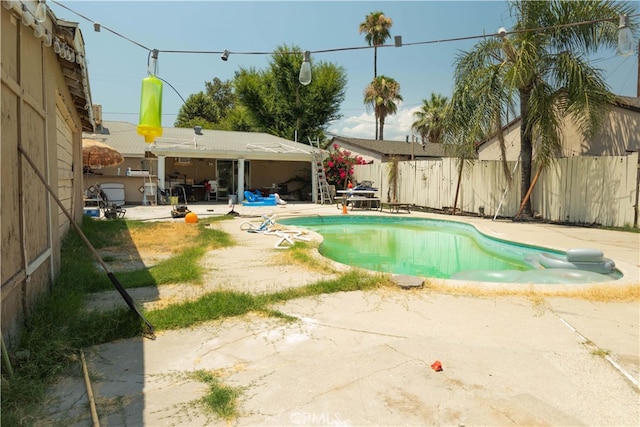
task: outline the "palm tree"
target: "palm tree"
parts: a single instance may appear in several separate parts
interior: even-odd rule
[[[367,15],[364,22],[359,25],[359,30],[360,34],[364,33],[368,45],[374,47],[374,80],[377,76],[377,50],[378,46],[383,45],[391,36],[389,30],[392,25],[392,19],[387,17],[380,11],[375,11]],[[378,139],[378,121],[379,119],[376,112],[376,117],[375,130],[376,134],[375,139]]]
[[[429,100],[423,98],[423,104],[421,108],[413,114],[416,119],[412,125],[412,130],[416,131],[420,136],[423,144],[428,142],[437,143],[443,142],[443,137],[445,126],[445,118],[448,102],[448,98],[438,94],[432,93]]]
[[[387,17],[380,11],[375,11],[366,16],[365,21],[359,25],[359,32],[365,34],[365,39],[369,46],[374,46],[374,78],[377,77],[377,47],[381,45],[391,37],[389,30],[393,23],[391,18]]]
[[[364,91],[364,103],[373,108],[379,120],[379,131],[376,139],[383,140],[383,136],[384,124],[386,116],[397,113],[397,102],[402,101],[403,97],[399,94],[400,88],[399,83],[392,78],[388,77],[382,75],[374,78],[370,84]]]
[[[541,170],[554,159],[562,144],[561,127],[567,117],[571,117],[585,137],[596,132],[605,116],[613,96],[610,92],[601,71],[591,66],[586,56],[602,47],[613,48],[617,45],[618,15],[633,13],[631,4],[605,0],[586,0],[564,1],[560,0],[534,1],[519,0],[512,2],[515,19],[514,33],[501,38],[488,38],[479,42],[472,50],[457,57],[453,98],[473,98],[476,109],[465,118],[470,126],[481,128],[487,133],[502,128],[507,112],[518,107],[521,118],[521,193],[523,197],[520,211],[527,217],[531,217],[531,205],[528,196]],[[538,171],[532,183],[533,145]],[[566,25],[586,21],[592,23],[579,25]],[[610,17],[612,21],[592,21]]]

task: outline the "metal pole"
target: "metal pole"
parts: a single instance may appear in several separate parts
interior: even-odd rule
[[[155,339],[154,330],[153,326],[142,314],[135,305],[134,301],[120,283],[88,239],[84,234],[74,219],[49,185],[32,160],[26,153],[22,146],[18,144],[18,149],[30,165],[51,196],[61,209],[81,238],[89,248],[96,259],[108,275],[109,279],[119,292],[131,310],[135,312],[145,324],[148,329],[147,333],[151,339]]]

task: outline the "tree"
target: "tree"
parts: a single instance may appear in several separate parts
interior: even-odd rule
[[[219,113],[220,121],[224,120],[232,109],[233,110],[235,104],[236,98],[233,86],[233,82],[231,80],[223,81],[216,77],[210,82],[205,82],[206,95],[211,98],[218,109]]]
[[[364,103],[374,109],[379,120],[379,132],[376,133],[379,140],[384,140],[383,134],[385,119],[388,115],[396,114],[397,110],[397,103],[403,99],[399,92],[400,88],[399,83],[392,78],[382,75],[373,79],[369,86],[364,90]]]
[[[205,82],[205,86],[206,92],[201,92],[189,96],[181,108],[174,124],[175,127],[191,127],[199,125],[206,129],[230,129],[229,125],[225,120],[234,107],[236,98],[234,93],[232,81],[222,81],[216,77],[210,82]]]
[[[359,34],[365,33],[365,39],[369,46],[373,46],[374,50],[374,80],[377,76],[377,50],[378,46],[383,45],[387,39],[391,37],[389,29],[390,29],[393,23],[391,18],[386,17],[381,11],[375,11],[367,15],[364,22],[359,25]],[[375,121],[375,139],[378,139],[378,121],[379,119],[376,112]]]
[[[614,48],[617,43],[618,15],[633,13],[631,4],[604,0],[595,1],[587,0],[565,1],[558,0],[538,1],[519,0],[511,3],[515,19],[514,33],[501,38],[487,38],[477,43],[472,51],[463,53],[456,59],[454,98],[473,98],[475,107],[466,118],[468,124],[487,131],[501,129],[508,111],[519,108],[521,120],[521,149],[520,153],[521,175],[522,213],[529,218],[532,214],[530,201],[527,194],[532,186],[532,170],[534,146],[538,173],[555,158],[562,145],[561,127],[567,118],[571,118],[577,125],[580,132],[586,137],[596,132],[606,115],[613,96],[610,92],[601,71],[590,64],[587,55],[596,52],[601,48]],[[592,22],[603,17],[612,17],[611,21]],[[591,22],[583,25],[566,25],[578,22]]]
[[[387,17],[380,11],[375,11],[367,15],[364,22],[359,25],[359,30],[360,34],[365,33],[365,39],[369,46],[374,46],[374,78],[377,77],[377,47],[384,44],[391,36],[389,30],[393,23],[391,18]]]
[[[273,55],[267,70],[260,71],[253,68],[241,68],[235,75],[234,83],[236,90],[237,101],[245,107],[255,130],[267,132],[288,139],[293,139],[297,136],[297,141],[306,142],[309,138],[324,140],[324,132],[329,122],[340,118],[339,109],[345,95],[346,75],[344,68],[321,61],[313,62],[313,81],[307,86],[302,86],[297,79],[303,56],[299,47],[289,47],[285,45],[277,48]]]
[[[198,93],[190,95],[180,109],[174,125],[176,127],[191,127],[199,125],[206,129],[212,129],[215,123],[219,122],[220,113],[216,105],[211,98],[202,91]]]
[[[428,142],[435,143],[443,143],[445,127],[445,118],[448,102],[448,98],[438,94],[432,93],[429,100],[423,98],[423,104],[419,110],[413,113],[416,120],[412,125],[412,130],[416,131],[420,136],[423,144]]]

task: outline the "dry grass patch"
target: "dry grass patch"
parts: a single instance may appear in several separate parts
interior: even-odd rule
[[[161,254],[176,254],[193,245],[193,241],[200,233],[199,229],[197,225],[178,222],[165,222],[161,223],[157,223],[147,227],[137,227],[129,230],[130,244],[134,248],[140,253]]]
[[[563,297],[598,302],[640,302],[640,284],[612,285],[613,284],[603,285],[596,284],[587,286],[580,285],[576,285],[575,289],[566,288],[545,290],[537,289],[530,285],[522,285],[522,289],[515,289],[512,287],[499,288],[495,287],[484,287],[472,284],[456,286],[438,283],[430,283],[428,280],[425,284],[425,288],[434,292],[461,296],[484,297],[518,296],[527,298],[531,300],[536,304],[543,304],[545,298],[558,297]]]
[[[322,256],[318,251],[319,242],[298,242],[293,246],[285,251],[281,251],[273,257],[273,263],[277,265],[301,265],[312,271],[320,272],[330,274],[338,273],[332,261]]]
[[[198,227],[192,224],[164,222],[160,223],[146,224],[140,227],[131,227],[118,233],[113,239],[110,246],[101,248],[99,252],[104,261],[108,263],[114,271],[128,271],[141,269],[155,265],[159,262],[170,258],[193,246],[194,241],[200,233]]]

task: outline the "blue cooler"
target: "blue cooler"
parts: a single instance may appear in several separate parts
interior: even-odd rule
[[[84,215],[88,215],[87,216],[99,218],[100,216],[100,211],[98,207],[85,207],[84,210]]]

